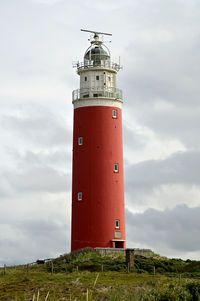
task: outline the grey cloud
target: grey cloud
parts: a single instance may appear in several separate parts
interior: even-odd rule
[[[177,138],[190,149],[200,148],[199,132],[200,124],[200,107],[195,105],[194,108],[192,105],[190,108],[178,107],[170,110],[166,110],[161,112],[157,112],[153,111],[148,115],[144,116],[143,121],[158,134]],[[190,99],[188,96],[188,101]]]
[[[23,153],[21,153],[15,150],[9,150],[9,155],[20,165],[22,164],[27,167],[28,166],[32,165],[33,166],[40,166],[45,165],[56,168],[61,168],[67,170],[71,169],[72,153],[71,149],[70,151],[65,148],[60,147],[59,149],[54,150],[48,150],[48,149],[37,152],[35,151],[31,151],[30,149]]]
[[[199,136],[198,130],[200,126],[199,111],[199,101],[200,87],[199,85],[200,73],[198,66],[200,62],[200,55],[198,50],[200,45],[199,18],[199,10],[196,11],[194,7],[199,7],[197,0],[190,4],[177,1],[166,3],[162,2],[152,1],[150,9],[147,3],[146,11],[140,7],[138,13],[137,22],[139,28],[133,30],[134,41],[130,42],[122,54],[124,69],[120,76],[120,82],[122,86],[124,94],[124,105],[132,114],[132,118],[139,124],[149,128],[159,135],[178,139],[189,148],[200,147]],[[156,105],[163,102],[172,107],[158,110]],[[139,20],[139,17],[143,13],[148,16]],[[167,12],[170,11],[170,19]],[[151,12],[149,14],[148,7]]]
[[[189,151],[187,152],[179,152],[172,155],[168,158],[164,160],[154,160],[146,161],[136,164],[129,165],[125,171],[126,183],[126,191],[134,194],[134,190],[152,189],[154,187],[164,184],[171,184],[200,185],[200,151]]]
[[[12,188],[12,189],[18,193],[30,193],[32,194],[44,192],[49,193],[65,192],[69,188],[69,184],[71,179],[71,175],[68,175],[53,168],[46,166],[31,166],[33,167],[24,168],[23,170],[16,172],[12,171],[9,173],[4,171],[4,175]]]
[[[48,219],[47,220],[44,216],[41,220],[36,217],[33,217],[29,219],[24,219],[20,222],[14,223],[10,227],[9,235],[3,235],[1,232],[0,251],[0,265],[7,264],[9,265],[14,264],[23,264],[27,263],[32,262],[40,258],[50,258],[58,256],[61,254],[68,252],[70,245],[70,231],[67,223],[57,220],[56,220],[55,216]],[[1,230],[2,225],[0,225]]]
[[[142,137],[134,131],[131,127],[126,124],[126,121],[124,121],[123,124],[123,136],[124,146],[131,149],[143,149],[143,148],[145,145],[145,141],[144,137]]]
[[[172,254],[179,253],[200,251],[200,239],[199,239],[200,223],[199,217],[200,211],[200,207],[190,208],[185,205],[179,205],[173,209],[169,209],[162,211],[151,209],[146,210],[144,213],[136,214],[131,213],[128,209],[126,210],[127,232],[127,239],[129,243],[134,245],[138,243],[142,245],[148,246],[157,252],[161,252],[163,255],[167,252]]]
[[[8,130],[13,134],[13,132],[17,133],[17,136],[24,138],[28,142],[32,142],[36,146],[48,146],[57,147],[62,145],[71,144],[72,139],[71,137],[71,133],[65,124],[64,120],[59,120],[58,117],[46,108],[42,108],[38,106],[27,106],[23,109],[16,115],[10,115],[4,116],[1,120],[1,124],[4,128]]]

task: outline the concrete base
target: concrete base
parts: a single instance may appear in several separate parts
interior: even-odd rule
[[[132,250],[134,251],[134,255],[138,255],[145,256],[152,255],[153,253],[154,252],[150,249],[146,249],[132,248],[124,249],[126,248],[95,248],[95,252],[96,251],[102,254],[112,253],[121,252],[126,253],[126,250]]]

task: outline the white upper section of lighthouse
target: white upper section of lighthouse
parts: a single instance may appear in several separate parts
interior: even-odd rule
[[[121,107],[122,101],[122,91],[116,88],[116,76],[117,72],[120,68],[120,65],[118,64],[111,63],[111,58],[109,49],[107,48],[99,38],[99,34],[94,31],[94,38],[91,42],[90,47],[86,51],[84,55],[84,59],[83,63],[76,62],[77,72],[80,76],[80,89],[75,90],[72,95],[74,107],[93,106],[101,105]]]

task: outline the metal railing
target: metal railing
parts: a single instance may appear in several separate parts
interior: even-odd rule
[[[101,97],[105,98],[111,98],[118,99],[122,100],[122,90],[115,88],[98,89],[94,89],[90,88],[92,89],[78,89],[73,91],[72,94],[72,100],[74,101],[79,99],[92,98],[97,98]]]
[[[121,64],[113,63],[115,62],[102,61],[98,63],[94,62],[93,63],[92,61],[87,64],[83,62],[78,62],[73,66],[75,67],[76,65],[77,69],[77,73],[78,72],[82,70],[87,70],[91,68],[102,68],[115,69],[113,70],[118,71],[123,68],[119,65]]]

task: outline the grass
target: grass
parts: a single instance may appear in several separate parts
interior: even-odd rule
[[[126,272],[126,266],[124,260],[124,254],[115,254],[103,255],[90,250],[82,252],[78,252],[74,254],[67,254],[53,260],[54,271],[51,275],[51,262],[44,265],[36,265],[30,266],[28,270],[19,265],[16,269],[12,267],[7,268],[6,275],[3,275],[3,269],[0,269],[0,301],[59,301],[63,300],[79,301],[83,300],[94,301],[114,300],[135,301],[177,301],[181,300],[192,301],[196,301],[200,300],[200,295],[199,266],[199,262],[195,261],[183,261],[179,259],[167,259],[156,255],[150,258],[145,258],[138,256],[135,259],[135,267],[130,274]],[[156,266],[156,276],[152,275],[152,266]],[[102,264],[105,270],[102,273]],[[75,268],[79,266],[78,272]]]

